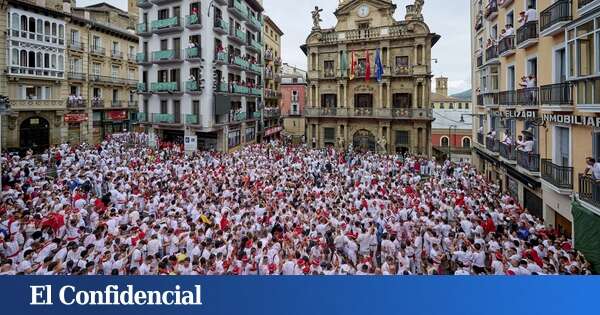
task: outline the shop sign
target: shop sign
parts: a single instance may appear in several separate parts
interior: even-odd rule
[[[107,112],[107,116],[111,119],[109,120],[118,121],[126,120],[127,118],[127,112],[123,110],[120,110],[116,111],[111,111]]]
[[[584,116],[580,116],[560,114],[543,114],[543,121],[562,124],[573,125],[587,126],[591,127],[596,128],[600,127],[600,117]]]
[[[65,114],[64,117],[64,121],[67,123],[78,123],[88,121],[88,115],[85,113],[78,113],[76,114]]]

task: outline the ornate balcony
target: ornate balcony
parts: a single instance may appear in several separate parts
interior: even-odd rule
[[[551,36],[560,33],[564,31],[564,27],[572,20],[571,11],[571,0],[559,0],[540,13],[540,36]]]
[[[499,140],[497,139],[486,137],[486,149],[493,154],[498,154],[499,152]]]
[[[63,99],[59,100],[10,100],[11,110],[19,111],[38,110],[60,110],[66,108],[66,101]]]
[[[330,31],[324,32],[320,40],[323,43],[332,43],[330,44],[345,42],[356,42],[368,40],[382,40],[388,38],[395,38],[403,36],[408,32],[406,25],[396,25],[394,26],[388,26],[363,29],[359,29],[335,32],[336,31]]]
[[[542,179],[546,182],[550,184],[559,190],[564,190],[571,191],[573,188],[573,180],[574,168],[561,166],[552,163],[552,160],[547,159],[543,159],[541,165],[541,173]]]
[[[85,109],[87,104],[86,99],[82,98],[67,98],[66,105],[67,103],[67,108],[72,109]]]
[[[433,116],[432,110],[428,109],[398,108],[338,108],[323,107],[319,108],[305,108],[305,117],[320,117],[343,118],[359,118],[382,119],[422,120],[431,120]]]
[[[516,165],[516,153],[515,146],[511,144],[511,145],[503,143],[499,143],[499,147],[500,155],[503,159],[509,163],[515,163]]]
[[[536,44],[537,44],[538,40],[538,21],[532,21],[526,23],[517,30],[517,48],[524,49]]]

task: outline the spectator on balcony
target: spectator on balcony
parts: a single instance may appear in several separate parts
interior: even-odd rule
[[[528,9],[519,13],[519,22],[523,24],[524,25],[530,22],[534,22],[539,20],[538,19],[537,10],[535,9],[533,5],[529,5]]]
[[[480,127],[479,128],[478,133],[483,135],[484,133],[484,127],[482,126]]]
[[[71,94],[70,96],[69,94],[68,101],[68,105],[72,106],[76,104],[76,98],[75,94]]]
[[[514,36],[514,28],[512,24],[507,24],[506,27],[505,37]]]
[[[496,132],[493,128],[489,133],[488,131],[487,137],[490,139],[496,139],[497,132],[496,134]]]
[[[533,150],[535,143],[535,141],[532,135],[528,134],[529,135],[525,135],[525,141],[521,142],[523,143],[517,147],[517,149],[523,152],[530,154]]]
[[[521,78],[521,82],[518,84],[523,88],[534,88],[537,86],[536,79],[534,75],[530,74],[529,76],[524,76]]]
[[[592,178],[597,181],[600,181],[600,162],[597,162],[594,158],[588,157],[586,160],[587,167],[584,173],[584,175],[591,175]]]
[[[200,9],[197,7],[193,7],[191,11],[192,15],[196,15],[196,16],[200,17]]]
[[[509,132],[506,132],[502,141],[502,143],[510,147],[513,145],[513,140]]]

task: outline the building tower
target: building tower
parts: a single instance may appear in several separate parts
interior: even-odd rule
[[[444,77],[439,77],[437,78],[436,79],[436,93],[443,96],[448,96],[448,78]]]

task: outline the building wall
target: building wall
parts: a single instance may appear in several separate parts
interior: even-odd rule
[[[339,147],[345,147],[359,139],[370,138],[369,143],[383,143],[387,152],[401,150],[430,155],[431,117],[429,94],[431,83],[431,48],[434,36],[422,20],[422,16],[415,13],[412,6],[407,7],[406,20],[396,23],[393,18],[393,13],[397,6],[391,3],[385,4],[373,1],[366,1],[364,5],[368,6],[368,16],[358,16],[358,1],[347,1],[340,4],[336,12],[337,24],[335,28],[326,30],[314,29],[307,39],[306,51],[308,59],[308,105],[306,110],[307,124],[307,138],[317,146],[333,145]],[[342,58],[340,51],[347,53],[347,62],[351,65],[352,55],[358,60],[369,55],[372,78],[368,82],[363,78],[350,79],[347,73],[340,72]],[[374,113],[390,113],[377,117],[366,117],[355,109],[355,97],[359,94],[371,94]],[[408,103],[404,104],[408,113],[408,119],[391,119],[394,106],[392,96],[396,93],[410,94]],[[385,72],[381,83],[376,83],[374,77],[375,53],[377,48],[381,48],[381,57]],[[328,113],[327,104],[321,103],[326,94],[335,94],[337,111],[333,115]],[[369,30],[374,34],[381,31],[380,35],[367,37],[358,30],[359,24],[368,23]],[[407,26],[413,30],[411,37],[386,36],[402,31]],[[400,60],[396,65],[396,57],[408,59],[404,65]],[[406,140],[405,143],[396,143],[396,137]],[[379,149],[379,144],[370,147]],[[382,32],[380,27],[388,28]],[[332,66],[327,70],[325,64]],[[399,131],[403,132],[401,136],[397,136]]]
[[[535,137],[537,149],[534,153],[539,153],[540,171],[531,173],[531,178],[541,186],[535,192],[542,200],[542,215],[548,225],[561,225],[562,229],[571,231],[571,226],[564,221],[572,221],[570,201],[572,197],[582,197],[578,177],[586,169],[585,158],[600,156],[593,141],[599,137],[597,126],[581,125],[554,122],[551,115],[567,115],[597,118],[600,111],[597,90],[590,88],[599,81],[600,68],[588,69],[587,62],[578,59],[577,55],[593,58],[596,66],[600,60],[598,45],[586,47],[587,40],[579,43],[585,46],[570,45],[574,34],[582,35],[588,32],[598,40],[597,30],[600,24],[592,22],[599,16],[598,9],[600,1],[592,1],[586,6],[580,5],[580,1],[563,1],[537,0],[538,21],[537,38],[533,36],[529,48],[517,44],[512,54],[506,53],[496,58],[487,58],[485,44],[494,26],[500,31],[507,22],[508,13],[514,12],[515,30],[518,40],[521,24],[517,22],[519,12],[524,10],[529,1],[515,0],[501,3],[496,18],[493,13],[485,17],[487,1],[483,1],[482,7],[478,1],[471,1],[473,85],[474,91],[473,100],[475,117],[473,138],[477,139],[478,127],[483,125],[485,134],[495,128],[500,138],[507,134],[502,124],[491,126],[492,116],[503,115],[504,126],[510,126],[515,121],[515,133],[519,134],[533,124],[538,131]],[[521,88],[517,84],[521,77],[534,73],[528,61],[537,57],[536,95],[532,104],[512,103],[502,95]],[[508,176],[505,165],[511,163],[487,150],[484,143],[477,145],[480,151],[492,156],[500,162],[497,166],[481,161],[480,154],[474,154],[475,164],[484,165],[487,172],[497,173],[502,177]],[[559,145],[558,127],[566,127],[568,143],[564,152]],[[519,186],[521,202],[525,202],[526,197],[522,192],[532,188],[521,182]],[[498,76],[490,76],[486,81],[483,74],[490,71],[497,72]],[[527,118],[511,118],[515,113],[527,113]],[[484,21],[480,31],[475,28],[479,21]],[[514,67],[514,81],[510,75],[509,68]],[[600,213],[600,209],[590,206],[590,210]],[[478,66],[479,57],[483,60],[483,66]],[[562,61],[559,53],[562,49],[564,53]],[[551,17],[556,22],[547,24]],[[520,164],[516,163],[515,169],[520,170]],[[577,73],[580,67],[585,73]],[[563,152],[564,159],[559,156],[559,152]],[[516,82],[514,88],[510,82]],[[583,48],[579,53],[577,47]]]
[[[281,72],[282,60],[281,39],[283,33],[273,20],[269,17],[265,15],[263,30],[264,46],[265,68],[265,88],[272,92],[269,93],[265,92],[264,104],[266,109],[273,111],[279,107],[281,96]],[[280,122],[281,115],[276,114],[263,118],[263,125],[265,138],[269,134],[269,138],[278,137],[278,132],[272,133],[274,131],[281,129]]]

